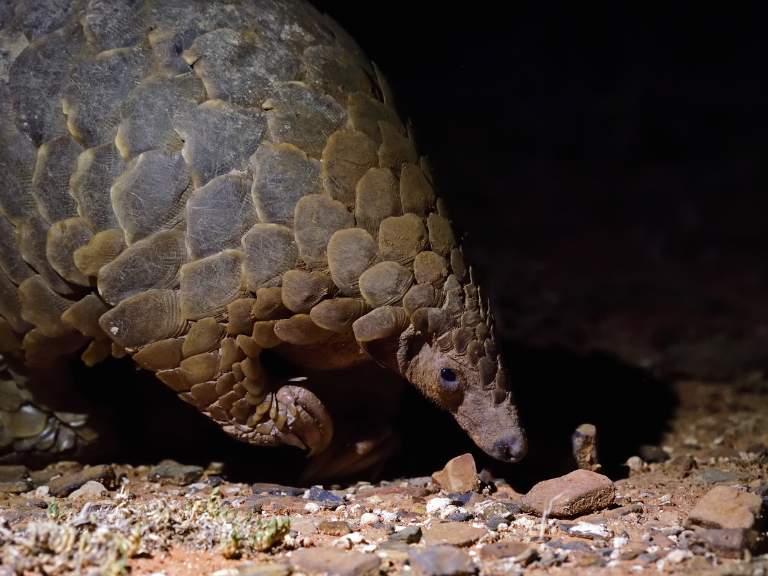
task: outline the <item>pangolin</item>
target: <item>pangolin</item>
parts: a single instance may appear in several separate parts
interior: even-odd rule
[[[480,448],[497,459],[514,463],[527,448],[499,350],[492,315],[441,199],[436,194],[428,160],[416,150],[410,125],[397,114],[384,76],[337,23],[301,0],[7,0],[0,5],[0,461],[13,461],[43,455],[63,457],[99,443],[100,430],[89,413],[73,405],[62,360],[77,353],[88,367],[109,357],[127,355],[236,439],[258,446],[290,445],[321,455],[334,440],[333,393],[305,374],[376,362],[391,369],[452,415]],[[285,359],[294,372],[273,371],[267,358]],[[354,384],[362,390],[371,385],[363,378]]]

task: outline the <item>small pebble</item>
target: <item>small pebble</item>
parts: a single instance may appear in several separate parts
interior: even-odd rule
[[[546,512],[553,516],[569,516],[586,513],[606,507],[613,503],[615,494],[615,488],[613,482],[607,477],[597,473],[586,470],[577,470],[564,476],[536,484],[521,500],[521,507],[526,511],[540,516]]]
[[[479,490],[480,482],[474,459],[471,454],[464,454],[449,461],[446,465],[443,470],[436,472],[432,475],[432,481],[438,486],[448,492],[457,493],[462,493]]]
[[[472,514],[468,513],[457,512],[449,515],[444,519],[454,522],[466,522],[471,520],[474,518]]]
[[[449,522],[431,525],[424,534],[425,543],[429,546],[444,544],[463,547],[472,545],[489,532],[486,527],[476,527],[470,524]]]
[[[714,529],[698,531],[692,535],[692,540],[696,543],[702,545],[711,552],[722,558],[741,558],[747,550],[754,554],[764,554],[768,549],[768,539],[757,531],[740,528],[731,528],[729,529]]]
[[[500,528],[500,526],[504,526],[506,530],[509,526],[507,519],[501,516],[493,516],[486,521],[486,524],[490,530],[494,531],[498,531]]]
[[[341,521],[322,521],[317,525],[317,529],[321,532],[336,536],[343,536],[352,532],[352,529],[348,523]]]
[[[360,525],[362,526],[374,523],[378,523],[381,520],[379,516],[375,514],[366,512],[360,518]]]
[[[388,537],[388,541],[402,542],[409,544],[416,544],[422,539],[422,531],[420,527],[416,526],[408,526]]]
[[[451,546],[435,546],[425,549],[415,549],[409,552],[411,568],[416,576],[464,576],[476,573],[476,569],[470,555],[463,551]]]
[[[324,489],[320,486],[313,486],[308,492],[307,498],[328,504],[332,504],[335,506],[345,504],[344,499]]]
[[[524,543],[514,542],[508,542],[504,541],[485,545],[480,550],[480,559],[487,561],[491,561],[508,558],[515,558],[527,553],[531,548]]]
[[[320,573],[328,573],[349,576],[372,576],[378,573],[380,560],[376,554],[345,551],[333,548],[305,548],[294,551],[289,560],[294,571],[311,574]]]
[[[48,482],[47,487],[51,496],[58,497],[67,496],[85,484],[90,481],[98,482],[103,486],[113,488],[115,485],[115,480],[116,476],[113,467],[106,465],[99,465],[85,468],[77,472],[66,474]],[[42,496],[35,496],[38,498],[44,497],[46,494]]]
[[[485,501],[475,505],[475,515],[480,519],[486,521],[493,517],[500,517],[506,519],[513,517],[513,513],[505,503],[494,501]]]
[[[109,492],[101,483],[94,481],[88,481],[78,489],[72,492],[69,496],[70,499],[84,499],[95,500],[102,499],[109,496]]]
[[[760,515],[762,507],[762,499],[756,494],[742,491],[736,488],[725,486],[717,486],[709,491],[698,501],[690,512],[684,524],[685,528],[692,528],[698,526],[708,528],[742,528],[749,529],[755,527],[756,517]]]
[[[198,466],[191,466],[183,465],[173,460],[163,460],[156,466],[150,470],[148,478],[153,482],[158,482],[180,486],[186,486],[198,482],[202,477],[204,471],[202,467]]]
[[[426,507],[426,514],[435,514],[440,512],[450,505],[451,501],[449,498],[433,498],[427,502]]]
[[[187,486],[187,494],[194,494],[203,490],[209,486],[209,484],[202,482],[194,483]]]

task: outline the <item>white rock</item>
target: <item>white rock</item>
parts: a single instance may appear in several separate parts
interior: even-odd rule
[[[378,515],[371,513],[364,513],[360,518],[360,524],[361,526],[380,522],[380,519]]]
[[[434,498],[427,502],[426,509],[427,514],[435,514],[443,510],[450,505],[451,500],[448,498]]]
[[[612,541],[612,546],[616,549],[620,548],[628,543],[628,539],[624,537],[615,537]]]
[[[666,562],[673,563],[680,563],[686,559],[694,557],[690,551],[686,550],[676,549],[667,554],[664,559]]]
[[[321,510],[322,507],[318,504],[313,502],[307,502],[309,503],[305,504],[304,509],[311,513],[316,513]]]
[[[459,512],[459,508],[457,506],[453,505],[448,505],[448,506],[444,508],[440,514],[440,517],[444,519],[445,518],[450,515]]]
[[[515,519],[514,521],[514,525],[522,528],[529,529],[535,526],[537,522],[533,519],[525,516]]]
[[[44,485],[40,486],[34,490],[22,494],[23,497],[27,499],[42,499],[48,496],[50,490],[48,486]]]
[[[568,532],[571,534],[589,536],[597,536],[603,538],[609,538],[613,536],[612,530],[601,525],[593,524],[586,522],[579,522],[578,524],[570,528]]]
[[[397,521],[397,514],[393,512],[383,511],[380,514],[382,521],[391,523]]]
[[[84,498],[92,500],[102,499],[109,496],[107,489],[100,483],[95,481],[88,481],[81,487],[70,494],[69,499],[75,499]]]
[[[334,540],[332,543],[333,546],[342,548],[348,550],[352,548],[352,543],[349,539],[345,537],[341,537],[341,538]]]

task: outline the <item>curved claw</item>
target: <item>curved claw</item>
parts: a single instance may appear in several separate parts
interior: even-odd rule
[[[276,401],[287,407],[289,415],[287,423],[290,431],[299,438],[310,450],[308,457],[323,452],[329,445],[333,436],[333,425],[331,417],[322,402],[311,392],[304,387],[289,385],[281,387],[276,396]]]

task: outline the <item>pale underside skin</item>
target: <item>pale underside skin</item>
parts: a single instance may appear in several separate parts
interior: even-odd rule
[[[330,477],[364,470],[391,454],[396,443],[384,417],[350,435],[333,431],[356,408],[335,403],[333,394],[303,376],[304,369],[334,371],[373,360],[393,370],[450,413],[481,449],[502,461],[515,462],[527,448],[495,337],[493,318],[435,189],[428,161],[416,151],[411,128],[396,114],[385,78],[338,25],[300,0],[125,1],[46,0],[12,3],[0,9],[0,421],[0,461],[75,456],[100,442],[98,419],[69,390],[62,359],[78,353],[89,367],[111,355],[128,355],[235,438],[258,446],[291,445],[307,451],[310,469]],[[295,366],[295,376],[275,375],[261,357],[266,348]],[[395,388],[382,405],[397,401]]]

